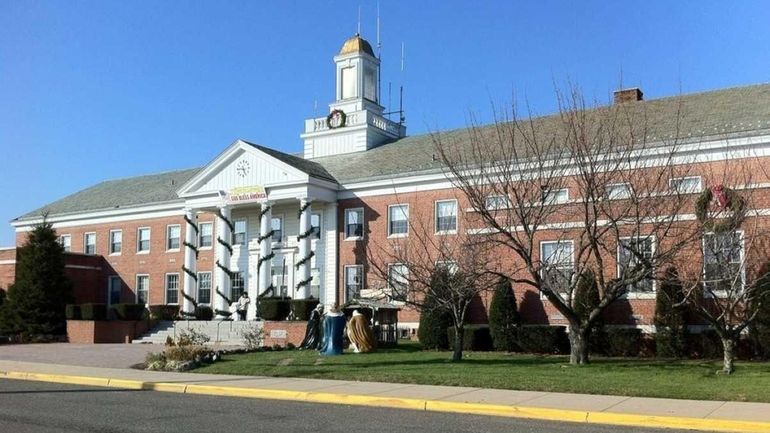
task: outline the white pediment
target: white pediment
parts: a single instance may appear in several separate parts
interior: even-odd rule
[[[228,192],[235,188],[259,185],[268,188],[272,186],[282,186],[307,183],[309,179],[308,174],[276,158],[239,139],[226,149],[177,191],[180,197],[189,197],[222,192]]]

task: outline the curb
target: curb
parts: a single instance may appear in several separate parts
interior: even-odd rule
[[[293,401],[301,402],[379,407],[450,413],[457,413],[531,419],[562,422],[570,422],[671,429],[699,430],[720,432],[765,433],[770,432],[770,422],[762,422],[627,414],[620,413],[584,411],[473,403],[454,402],[418,399],[345,394],[215,386],[178,383],[150,382],[136,380],[9,371],[0,371],[0,378],[116,388],[139,390],[148,390],[198,395],[222,396]]]

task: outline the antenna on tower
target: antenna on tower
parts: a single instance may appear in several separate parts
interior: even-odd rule
[[[358,9],[358,16],[357,31],[357,35],[360,35],[361,33],[361,7],[359,4]]]
[[[380,4],[379,0],[377,2],[376,34],[377,42],[377,58],[381,61],[381,45],[382,47],[380,36]],[[378,73],[377,80],[378,78],[377,89],[377,103],[380,104],[381,98],[381,73]]]
[[[404,63],[405,49],[405,45],[403,41],[402,40],[401,49],[401,70],[402,74],[404,70]]]

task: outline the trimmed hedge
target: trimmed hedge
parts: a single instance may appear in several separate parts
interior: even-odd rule
[[[509,279],[503,277],[497,285],[489,307],[489,324],[495,350],[511,352],[520,350],[516,343],[518,326],[520,325],[520,317],[518,312],[516,299],[512,285]]]
[[[262,319],[277,321],[285,320],[291,311],[291,298],[271,297],[258,298],[259,313]]]
[[[209,321],[213,319],[214,315],[213,309],[208,306],[198,306],[195,311],[195,318],[198,320],[202,320]]]
[[[295,320],[305,321],[309,320],[311,313],[316,307],[320,302],[318,299],[299,299],[291,301],[291,307],[294,312]]]
[[[518,334],[518,344],[525,352],[538,353],[558,354],[569,353],[569,340],[566,331],[566,327],[553,325],[525,325],[519,327]]]
[[[81,320],[81,312],[80,305],[74,304],[67,304],[65,307],[65,316],[67,320]]]
[[[149,308],[150,314],[150,318],[156,320],[165,320],[163,321],[175,320],[179,317],[179,305],[151,305]]]
[[[716,331],[708,329],[698,333],[689,333],[686,338],[688,351],[689,355],[694,358],[715,359],[723,357],[723,348],[721,340]]]
[[[463,343],[463,350],[480,351],[489,351],[493,350],[493,344],[489,326],[485,325],[465,325],[463,329],[464,340]],[[446,329],[450,348],[454,350],[455,336],[455,327],[450,327]]]
[[[100,321],[107,320],[107,304],[85,303],[87,304],[81,304],[80,307],[81,319],[84,320]]]
[[[607,327],[605,331],[607,339],[607,355],[621,357],[634,357],[639,356],[642,351],[642,330],[634,328],[623,328]]]
[[[142,320],[146,309],[144,304],[124,303],[119,303],[121,304],[116,304],[111,307],[115,314],[115,317],[119,320],[135,321]]]

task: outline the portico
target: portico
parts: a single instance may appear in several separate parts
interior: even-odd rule
[[[336,183],[318,164],[239,140],[226,149],[179,190],[179,196],[185,199],[185,219],[186,223],[183,313],[193,313],[193,299],[197,302],[198,284],[196,276],[198,239],[197,215],[204,212],[216,214],[215,253],[215,276],[209,303],[218,318],[226,318],[230,305],[245,290],[254,303],[258,296],[287,296],[296,299],[316,298],[327,304],[336,302],[337,267],[336,262]],[[256,308],[249,308],[247,319],[256,318]]]

